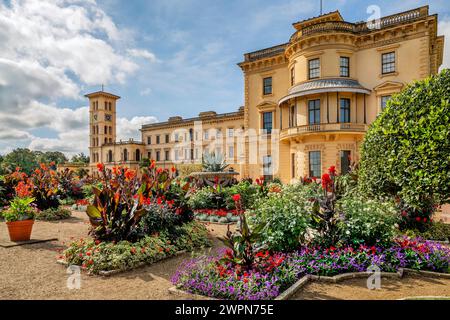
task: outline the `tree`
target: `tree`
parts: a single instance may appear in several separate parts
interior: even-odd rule
[[[43,153],[38,151],[39,152],[36,152],[38,162],[48,164],[54,162],[56,165],[68,162],[68,160],[66,156],[61,152],[57,151],[51,151]]]
[[[426,212],[435,205],[440,205],[449,201],[450,195],[450,70],[444,70],[441,74],[413,83],[389,101],[384,111],[371,126],[365,137],[361,152],[361,157],[359,177],[359,185],[362,191],[371,196],[397,196],[410,207],[421,212]]]
[[[28,149],[19,148],[14,150],[10,153],[5,156],[2,164],[4,169],[7,171],[14,171],[19,166],[23,172],[29,174],[39,166],[35,153]]]
[[[74,155],[71,159],[71,163],[89,164],[90,162],[90,158],[83,153],[78,153],[80,154]]]

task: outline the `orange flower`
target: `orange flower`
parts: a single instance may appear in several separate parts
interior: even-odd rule
[[[173,165],[171,169],[172,173],[176,173],[177,170],[175,166],[174,167]]]
[[[125,175],[126,179],[130,180],[134,178],[136,174],[137,173],[133,170],[129,170],[127,171],[126,171]]]
[[[150,166],[151,169],[154,169],[156,167],[156,163],[155,160],[152,160]]]

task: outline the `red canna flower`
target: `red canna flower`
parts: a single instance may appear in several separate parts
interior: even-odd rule
[[[172,173],[176,173],[177,170],[175,166],[172,166],[171,171]]]
[[[333,176],[337,175],[336,174],[336,168],[335,166],[331,166],[328,170],[329,174]]]
[[[421,221],[421,218],[420,217],[416,217],[416,221],[419,222]]]
[[[99,172],[103,172],[104,170],[104,165],[102,163],[98,163],[97,166],[97,168]]]
[[[322,185],[323,189],[327,189],[328,187],[332,182],[330,175],[328,173],[324,173],[326,174],[323,174],[322,179]]]
[[[132,247],[130,251],[132,254],[136,254],[136,248],[134,247]]]
[[[235,194],[237,195],[233,195],[233,201],[237,202],[241,200],[241,195],[239,194]]]

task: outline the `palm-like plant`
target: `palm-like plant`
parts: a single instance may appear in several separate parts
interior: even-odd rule
[[[217,154],[217,155],[213,152],[214,153],[206,154],[204,155],[202,164],[204,172],[224,172],[228,165],[225,160],[222,154]]]

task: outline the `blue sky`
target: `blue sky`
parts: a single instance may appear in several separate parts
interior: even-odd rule
[[[319,15],[319,0],[287,0],[279,1],[257,0],[230,0],[226,1],[208,0],[129,0],[2,0],[0,11],[0,153],[5,153],[18,146],[44,150],[61,150],[69,154],[87,150],[87,104],[83,96],[87,92],[99,90],[103,82],[107,90],[121,96],[118,109],[120,138],[137,137],[141,123],[167,120],[168,116],[179,115],[185,117],[196,116],[200,111],[211,110],[226,112],[237,110],[243,103],[243,77],[237,63],[242,61],[244,53],[286,42],[294,31],[291,23]],[[339,10],[346,20],[351,22],[368,20],[367,6],[379,5],[383,16],[429,4],[431,13],[440,14],[440,33],[450,35],[450,7],[445,0],[423,1],[394,1],[324,0],[324,12]],[[450,64],[447,53],[445,63]]]

